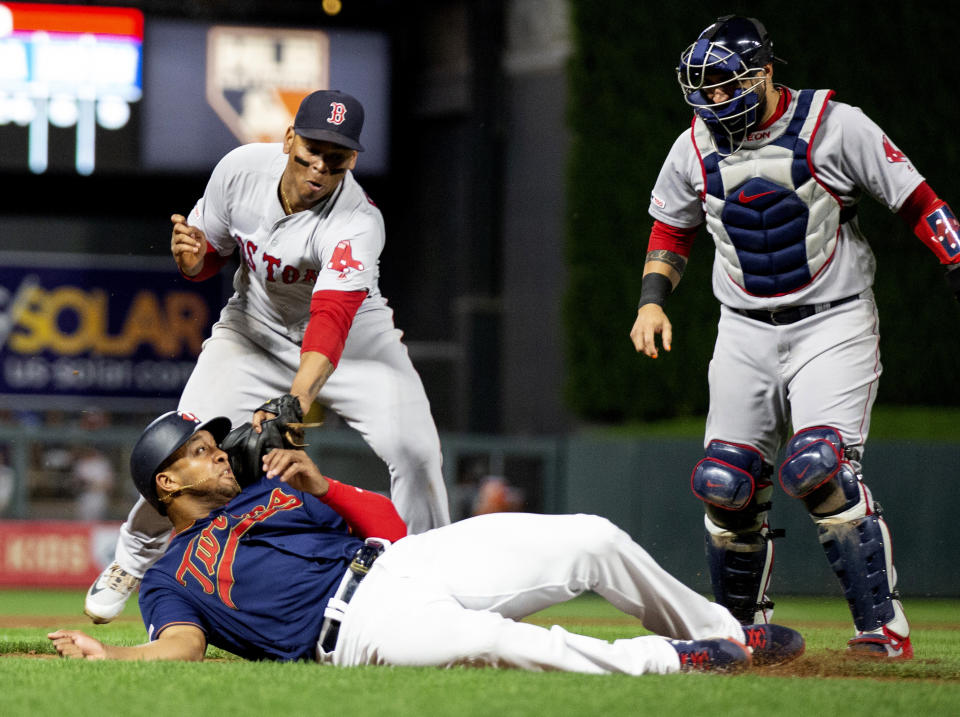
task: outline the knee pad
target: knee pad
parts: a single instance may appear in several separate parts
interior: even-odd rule
[[[847,450],[838,431],[831,427],[822,426],[805,429],[796,433],[787,445],[786,452],[788,456],[782,465],[779,474],[780,483],[785,492],[791,497],[803,500],[811,514],[817,516],[846,511],[860,501],[861,495],[859,475],[853,464],[847,457]]]
[[[756,494],[771,484],[772,466],[764,461],[762,453],[751,447],[713,439],[708,445],[705,457],[696,464],[691,477],[691,487],[694,494],[708,505],[728,511],[741,511],[756,505]]]

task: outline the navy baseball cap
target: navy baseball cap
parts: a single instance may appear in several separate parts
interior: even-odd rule
[[[140,494],[155,508],[162,514],[166,515],[166,507],[160,500],[157,492],[155,478],[161,466],[192,436],[200,430],[210,431],[218,446],[231,430],[231,421],[225,417],[217,417],[205,422],[190,413],[172,411],[162,415],[149,424],[137,441],[131,453],[130,464],[132,478]]]
[[[365,148],[359,143],[364,117],[364,110],[359,101],[350,95],[336,90],[321,90],[312,93],[302,100],[294,121],[294,131],[305,138],[326,141],[362,152]]]

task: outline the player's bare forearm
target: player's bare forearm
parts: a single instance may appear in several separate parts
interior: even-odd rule
[[[304,414],[308,413],[317,395],[334,370],[335,366],[324,354],[313,351],[306,351],[301,354],[300,365],[291,386],[290,393],[299,399]]]
[[[206,639],[204,633],[199,628],[189,625],[175,625],[166,629],[157,640],[139,646],[125,646],[107,645],[78,630],[58,630],[48,635],[59,655],[66,658],[94,660],[148,661],[161,660],[190,661],[202,661],[206,647]]]
[[[654,250],[647,253],[643,273],[644,277],[651,272],[659,273],[669,278],[674,289],[681,279],[687,264],[687,258],[675,252],[667,250]]]

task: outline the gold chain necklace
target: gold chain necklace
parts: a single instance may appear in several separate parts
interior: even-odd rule
[[[287,198],[282,185],[282,178],[279,185],[279,189],[284,211],[288,215],[293,214],[292,206]]]

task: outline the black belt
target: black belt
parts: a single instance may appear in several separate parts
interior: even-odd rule
[[[763,310],[743,309],[728,307],[733,311],[741,315],[772,325],[786,325],[791,324],[840,305],[845,304],[860,298],[859,294],[839,299],[831,302],[803,305],[771,310]]]
[[[366,542],[357,550],[335,594],[328,602],[317,645],[323,653],[332,653],[336,646],[340,626],[347,606],[360,583],[369,571],[375,561],[391,542],[378,538],[367,538]]]

